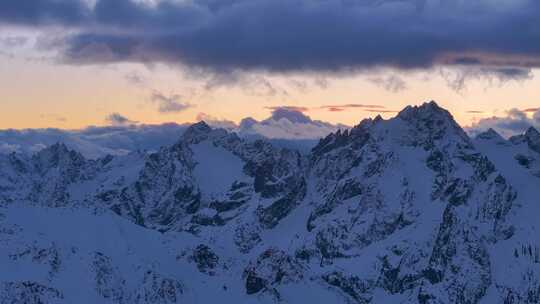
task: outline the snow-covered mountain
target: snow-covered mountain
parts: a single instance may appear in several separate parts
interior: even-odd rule
[[[86,158],[95,159],[109,155],[125,155],[137,151],[146,151],[150,153],[157,151],[160,147],[173,145],[190,124],[165,123],[152,125],[137,124],[99,127],[93,126],[78,130],[42,129],[12,130],[0,130],[0,154],[9,154],[13,152],[31,155],[49,146],[59,142],[80,153]],[[298,150],[305,154],[316,145],[318,140],[339,129],[344,129],[350,127],[340,124],[335,125],[330,123],[312,119],[308,116],[295,108],[276,107],[269,118],[259,121],[249,117],[242,120],[239,126],[232,121],[216,119],[208,115],[199,115],[198,119],[204,120],[214,128],[223,128],[231,132],[237,133],[240,137],[251,140],[260,139],[266,139],[277,147],[284,147]]]
[[[0,157],[0,303],[432,303],[518,304],[540,302],[540,201],[540,134],[532,127],[525,134],[506,140],[491,129],[471,140],[449,113],[432,101],[417,107],[406,107],[393,119],[365,119],[352,129],[334,132],[323,139],[307,154],[274,146],[267,140],[248,140],[221,129],[214,129],[202,122],[190,126],[175,143],[151,154],[140,153],[89,159],[59,143],[30,156],[14,153]]]
[[[254,120],[253,118],[247,118],[243,119],[235,130],[243,137],[252,136],[257,136],[272,139],[295,140],[309,140],[322,138],[333,132],[335,132],[340,129],[345,129],[350,127],[340,124],[336,125],[318,120],[312,120],[310,117],[298,110],[284,107],[274,109],[270,117],[261,121]]]

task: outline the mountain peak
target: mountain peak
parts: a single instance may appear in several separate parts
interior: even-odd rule
[[[184,133],[182,137],[185,140],[191,141],[198,138],[202,137],[206,137],[211,133],[213,129],[204,121],[200,121],[188,127],[186,131]]]
[[[212,128],[203,120],[193,124],[188,128],[186,132],[190,131],[191,129],[191,132],[199,132],[208,133],[212,131]]]
[[[524,136],[530,148],[535,151],[539,153],[540,153],[540,132],[533,127],[532,126],[525,132]]]
[[[412,118],[418,117],[422,118],[430,116],[443,116],[452,120],[454,120],[452,116],[448,111],[441,107],[434,101],[426,102],[419,106],[409,106],[405,107],[402,111],[400,111],[397,117],[407,120],[414,119]]]
[[[188,144],[196,144],[201,142],[210,138],[221,138],[230,134],[227,130],[220,128],[215,129],[211,127],[204,121],[200,121],[200,122],[193,124],[183,133],[181,141]]]
[[[34,157],[38,160],[39,166],[44,167],[52,167],[57,166],[61,163],[80,163],[84,161],[84,157],[79,153],[73,150],[69,150],[67,146],[64,143],[58,142],[40,151]]]
[[[504,138],[497,132],[492,128],[489,128],[488,130],[481,133],[476,136],[477,139],[488,140],[504,140]]]
[[[533,127],[531,127],[533,126],[529,127],[525,133],[525,135],[527,138],[536,139],[540,140],[540,132]]]
[[[440,106],[434,101],[430,101],[418,106],[408,106],[399,113],[396,118],[405,122],[410,127],[413,132],[413,136],[415,144],[423,143],[430,145],[435,141],[458,142],[467,146],[471,146],[470,138],[454,119],[450,112]]]

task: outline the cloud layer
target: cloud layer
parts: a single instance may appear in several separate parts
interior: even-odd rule
[[[506,112],[506,116],[495,116],[482,119],[470,126],[468,130],[473,136],[488,129],[491,128],[495,130],[505,137],[524,133],[528,128],[532,126],[540,130],[540,108],[520,109],[512,109]]]
[[[339,72],[384,67],[411,69],[431,67],[435,65],[485,66],[496,68],[496,73],[513,77],[527,75],[527,68],[540,67],[540,2],[533,0],[464,1],[458,0],[356,0],[199,0],[178,2],[163,0],[154,5],[136,3],[130,0],[97,0],[94,6],[75,0],[2,0],[0,4],[0,23],[13,25],[34,26],[52,25],[64,27],[72,33],[67,35],[63,58],[70,63],[134,62],[178,64],[212,71],[257,70],[280,72],[316,71]],[[374,79],[374,82],[398,91],[404,87],[398,79]]]
[[[57,142],[63,142],[69,147],[77,150],[87,157],[92,158],[102,157],[108,154],[115,155],[122,155],[139,150],[155,151],[164,146],[169,146],[178,141],[188,125],[182,125],[171,123],[156,125],[137,124],[116,112],[107,117],[111,126],[103,127],[90,127],[80,130],[38,129],[18,130],[0,130],[0,153],[4,154],[15,152],[31,154]],[[247,138],[267,138],[278,146],[284,147],[295,148],[306,151],[315,145],[319,139],[338,129],[348,127],[343,125],[335,125],[325,122],[314,120],[302,113],[285,107],[274,109],[273,113],[269,118],[259,122],[251,118],[245,118],[239,126],[231,121],[219,119],[203,113],[198,114],[197,120],[203,120],[215,128],[223,128]]]
[[[91,127],[81,130],[38,129],[20,130],[0,130],[0,153],[5,153],[18,152],[31,154],[57,142],[63,142],[69,147],[81,152],[87,157],[92,158],[96,158],[104,156],[108,154],[115,155],[121,155],[140,150],[146,150],[153,151],[164,145],[170,145],[177,141],[187,127],[186,125],[170,124],[164,124],[160,125],[137,125],[125,126]]]

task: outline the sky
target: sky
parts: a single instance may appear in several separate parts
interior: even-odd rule
[[[194,122],[202,119],[237,124],[248,116],[262,122],[280,107],[301,112],[315,120],[351,126],[366,118],[380,114],[387,119],[406,106],[434,100],[451,112],[459,123],[472,129],[498,128],[500,132],[510,135],[540,123],[540,2],[532,0],[162,0],[1,0],[0,5],[0,129],[52,128],[79,129],[90,126],[147,125],[174,122],[180,124]]]

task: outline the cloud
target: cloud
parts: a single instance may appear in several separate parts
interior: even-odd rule
[[[206,78],[204,89],[208,91],[211,91],[225,87],[237,87],[247,94],[255,96],[267,96],[271,97],[282,96],[288,96],[289,94],[287,90],[271,81],[263,75],[259,75],[254,73],[249,74],[237,71],[229,71],[226,73],[209,73],[200,70],[192,72],[192,74],[199,75],[199,77]]]
[[[385,107],[380,105],[368,104],[340,104],[336,105],[325,105],[318,107],[321,109],[325,109],[331,112],[339,112],[344,111],[347,109],[362,109],[366,110],[367,109],[385,109]]]
[[[307,108],[299,107],[277,107],[273,109],[270,119],[277,121],[284,119],[293,123],[302,123],[306,124],[312,122],[311,118],[303,113],[307,111]]]
[[[271,116],[265,120],[259,121],[252,118],[246,118],[242,120],[238,128],[238,133],[244,136],[258,136],[273,139],[296,140],[310,140],[319,139],[339,129],[344,129],[350,127],[340,124],[333,124],[318,120],[314,120],[305,114],[310,109],[305,107],[289,106],[283,106],[279,107],[269,107],[272,111]]]
[[[167,96],[159,92],[155,91],[154,92],[151,97],[151,101],[158,103],[158,111],[161,113],[177,113],[182,112],[194,106],[181,100],[184,98],[178,94],[174,94]]]
[[[20,36],[9,36],[5,37],[0,37],[0,45],[6,48],[17,48],[25,46],[28,43],[29,39],[28,37]]]
[[[372,77],[368,79],[368,81],[390,92],[395,93],[405,90],[407,87],[407,85],[403,79],[395,75],[389,75],[391,76],[383,77]]]
[[[106,122],[114,126],[121,126],[137,124],[139,122],[131,120],[124,116],[118,113],[110,113],[105,119]]]
[[[501,117],[497,116],[490,117],[481,119],[477,122],[466,128],[472,135],[475,135],[492,128],[502,135],[507,137],[525,132],[530,127],[540,128],[540,109],[536,109],[533,113],[532,109],[519,110],[514,108],[506,112],[506,115]],[[532,113],[531,118],[527,113]]]
[[[449,87],[457,92],[464,92],[467,88],[467,84],[472,80],[482,80],[488,84],[488,86],[501,86],[510,81],[515,81],[520,82],[532,79],[533,75],[530,68],[512,67],[492,67],[470,66],[458,66],[458,68],[448,69],[441,69],[440,72],[444,79],[445,78]]]
[[[277,110],[284,110],[298,112],[306,112],[310,110],[310,108],[301,106],[273,106],[269,107],[265,107],[265,108],[273,111],[273,112]]]
[[[127,74],[124,77],[127,82],[137,87],[145,87],[147,82],[146,78],[136,72],[131,72]]]
[[[87,5],[83,1],[73,0],[4,0],[0,2],[0,24],[11,24],[31,26],[54,25],[58,24],[65,25],[76,25],[88,19],[92,13]]]
[[[156,125],[133,124],[129,125],[117,125],[102,127],[93,126],[78,130],[42,129],[12,130],[0,130],[0,154],[8,154],[13,152],[31,154],[58,142],[63,142],[70,148],[79,151],[86,157],[94,159],[108,155],[123,155],[137,151],[156,151],[163,146],[170,146],[177,142],[189,125],[171,123]],[[308,118],[309,122],[303,123],[294,122],[286,118],[275,120],[274,116],[259,122],[251,118],[243,119],[239,126],[233,122],[217,118],[201,112],[197,118],[205,121],[215,127],[221,127],[236,132],[241,136],[250,138],[254,137],[258,138],[263,137],[270,139],[279,146],[301,148],[306,151],[317,143],[317,140],[339,129],[347,128],[347,126],[332,124]]]
[[[484,111],[474,110],[470,110],[466,111],[466,113],[471,114],[482,114],[486,113]]]
[[[17,152],[31,154],[58,142],[63,142],[70,148],[81,152],[85,157],[92,158],[97,158],[102,157],[108,154],[115,155],[121,155],[140,150],[156,151],[162,146],[168,146],[173,144],[177,141],[188,126],[171,123],[158,125],[136,125],[122,126],[90,127],[79,130],[39,129],[15,130],[0,130],[0,153],[6,153]]]
[[[303,117],[308,117],[302,114],[309,111],[318,109],[322,109],[326,110],[330,112],[341,112],[350,109],[362,109],[369,112],[381,112],[379,113],[388,112],[398,112],[396,111],[384,111],[385,106],[372,104],[356,104],[353,103],[349,104],[324,105],[315,107],[293,106],[280,106],[264,107],[272,111],[274,117],[277,112],[278,117],[280,113],[289,113],[289,115],[299,115],[296,113],[301,113]]]
[[[205,0],[183,1],[162,0],[153,6],[127,0],[97,0],[93,8],[78,0],[2,0],[0,4],[0,23],[28,26],[52,25],[65,27],[67,37],[63,54],[66,62],[81,64],[88,63],[123,62],[163,63],[193,67],[223,73],[235,70],[281,72],[345,72],[382,67],[405,69],[421,69],[441,65],[480,66],[493,68],[495,73],[523,77],[522,70],[540,66],[540,2],[533,0],[511,1],[488,1],[364,0],[354,1],[332,0]],[[394,89],[402,87],[394,82],[389,88]],[[462,87],[459,80],[454,87]]]

